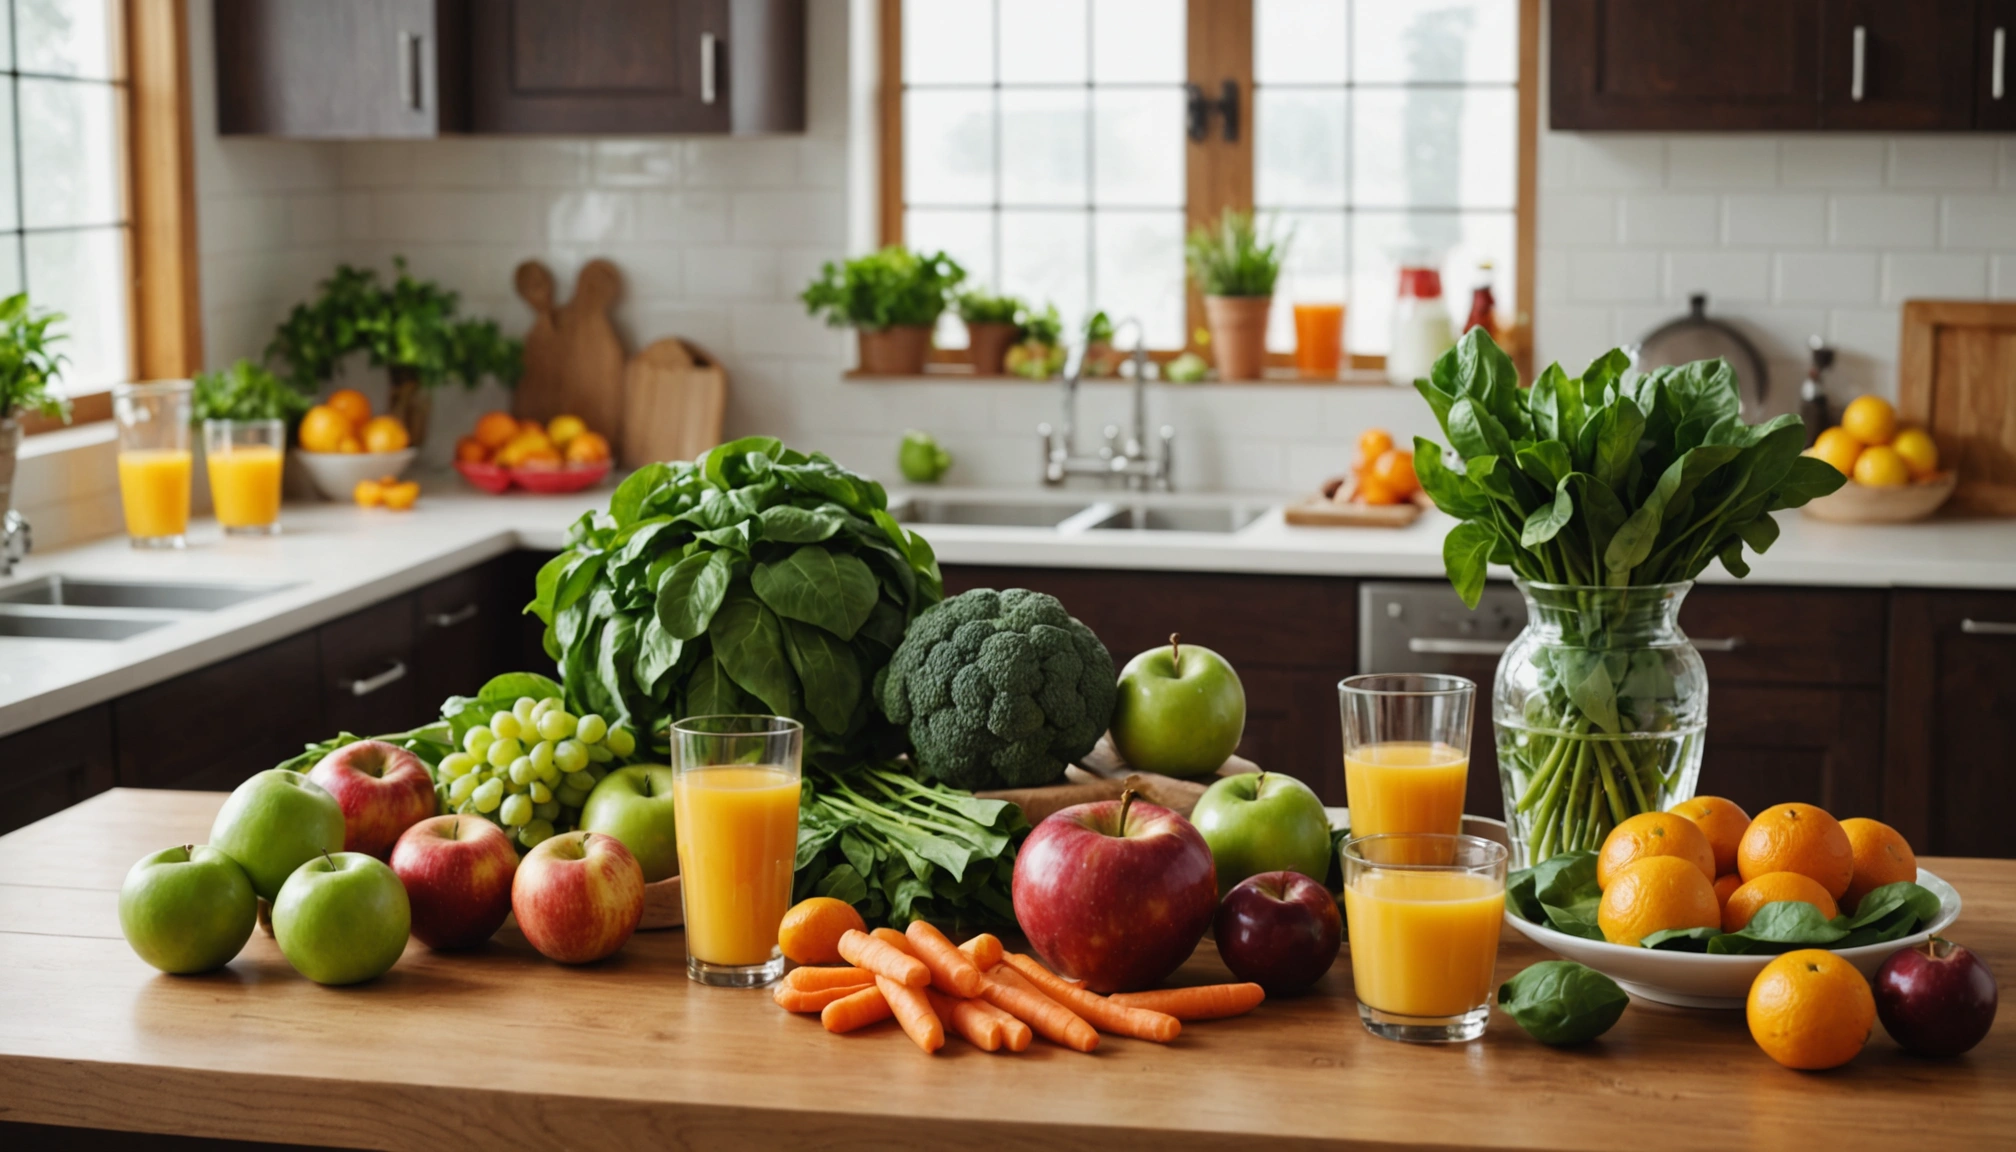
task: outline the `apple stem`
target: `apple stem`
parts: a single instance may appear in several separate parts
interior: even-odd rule
[[[1180,634],[1173,632],[1170,636],[1170,643],[1172,651],[1172,669],[1180,676]]]
[[[1126,834],[1126,822],[1132,805],[1137,795],[1136,790],[1130,787],[1124,790],[1122,795],[1118,823],[1118,835],[1124,838]]]

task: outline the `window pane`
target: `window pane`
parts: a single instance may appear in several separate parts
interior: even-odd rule
[[[905,197],[908,202],[926,204],[986,204],[994,200],[994,92],[988,91],[919,90],[905,93],[904,129],[905,137]]]
[[[1180,212],[1107,212],[1096,213],[1093,223],[1095,234],[1093,308],[1103,309],[1116,324],[1130,316],[1141,321],[1149,347],[1181,347],[1184,343],[1184,273],[1182,255],[1183,217]]]
[[[904,234],[908,248],[920,252],[945,251],[966,271],[965,289],[992,289],[997,281],[994,259],[995,246],[993,213],[986,210],[943,210],[911,209],[905,215]],[[967,343],[965,330],[951,311],[941,316],[937,331],[937,342],[940,347],[964,347]]]
[[[14,90],[11,84],[0,82],[0,229],[16,229],[20,227],[19,208],[17,200],[16,151],[14,144],[15,119],[14,114]],[[4,270],[5,274],[18,280],[18,261],[13,268]],[[0,27],[5,27],[5,21],[0,19]]]
[[[1354,79],[1359,84],[1415,81],[1513,84],[1517,79],[1517,0],[1361,0],[1353,5]]]
[[[1510,208],[1514,201],[1516,153],[1516,95],[1513,89],[1400,88],[1396,89],[1358,89],[1353,95],[1352,154],[1353,199],[1356,204],[1374,207],[1425,207]]]
[[[1186,6],[1173,0],[1093,0],[1093,78],[1095,83],[1184,83],[1187,72],[1186,45]]]
[[[1454,323],[1460,323],[1467,313],[1479,261],[1493,261],[1494,292],[1502,312],[1511,306],[1510,286],[1516,283],[1513,215],[1508,212],[1446,213],[1357,212],[1352,216],[1350,307],[1347,316],[1347,349],[1358,354],[1383,354],[1389,346],[1391,308],[1397,289],[1397,269],[1400,256],[1410,251],[1421,254],[1441,269],[1444,300]]]
[[[1277,235],[1287,235],[1293,229],[1287,257],[1275,291],[1275,303],[1269,318],[1268,347],[1276,352],[1294,350],[1293,303],[1333,303],[1347,300],[1346,216],[1341,212],[1281,213],[1271,219]]]
[[[62,376],[70,392],[130,379],[125,259],[126,229],[110,227],[27,235],[28,289],[33,306],[62,313],[68,318],[59,328],[69,337],[59,347],[70,361]]]
[[[995,79],[995,46],[993,36],[993,0],[907,0],[902,11],[903,79],[906,84],[952,83],[961,84],[992,84]]]
[[[0,234],[0,296],[10,296],[22,290],[21,273],[21,241],[18,235]]]
[[[1341,0],[1256,0],[1254,7],[1254,71],[1256,84],[1303,83],[1343,84],[1347,79],[1349,33],[1346,4]]]
[[[1006,211],[1000,217],[1003,291],[1024,297],[1032,307],[1040,310],[1046,303],[1054,303],[1067,321],[1085,315],[1088,299],[1088,213],[1077,211]]]
[[[118,0],[16,0],[13,6],[19,37],[19,67],[20,71],[104,79],[120,76],[112,31],[117,26],[113,10]]]
[[[19,88],[24,195],[23,215],[28,228],[115,223],[122,219],[121,169],[118,163],[116,101],[119,90],[105,84],[22,79]]]
[[[1000,76],[1003,83],[1084,83],[1087,78],[1087,0],[1010,0],[999,5]]]
[[[1137,207],[1181,207],[1185,201],[1184,108],[1181,90],[1125,89],[1093,89],[1095,143],[1095,197],[1098,204]]]
[[[1004,204],[1072,204],[1081,206],[1087,201],[1086,89],[1003,89],[1000,94],[1001,124],[1001,199]]]
[[[1342,208],[1346,201],[1346,92],[1343,88],[1310,90],[1262,89],[1255,93],[1255,201],[1262,205],[1334,205]]]

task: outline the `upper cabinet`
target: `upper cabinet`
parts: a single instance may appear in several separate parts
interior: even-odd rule
[[[2016,123],[2001,81],[1995,45],[2016,14],[2016,0],[1751,0],[1738,5],[1713,0],[1552,0],[1550,28],[1550,126],[1559,130],[1836,130],[1869,131],[2005,129]]]
[[[216,0],[220,130],[226,134],[363,138],[426,136],[449,132],[565,134],[704,134],[801,132],[805,124],[805,0],[339,0]]]

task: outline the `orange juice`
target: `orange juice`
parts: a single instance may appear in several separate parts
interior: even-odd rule
[[[246,446],[223,452],[211,452],[205,457],[217,521],[226,528],[260,527],[273,524],[278,519],[281,494],[282,454],[278,448],[265,446]]]
[[[785,768],[734,765],[683,770],[674,781],[674,805],[688,956],[716,965],[757,965],[771,960],[778,943],[779,925],[790,904],[800,795],[800,780]]]
[[[1345,769],[1351,830],[1353,837],[1389,833],[1422,833],[1459,834],[1467,774],[1468,753],[1448,744],[1398,741],[1364,745],[1345,755]]]
[[[124,515],[129,536],[142,539],[182,536],[186,531],[190,505],[192,455],[188,450],[170,449],[122,450],[118,455],[118,468]]]
[[[1292,310],[1296,337],[1294,357],[1298,374],[1304,378],[1327,379],[1337,376],[1341,361],[1345,308],[1342,303],[1295,303]]]
[[[1383,1012],[1418,1017],[1456,1017],[1490,1003],[1496,952],[1504,905],[1503,882],[1496,877],[1463,872],[1380,869],[1359,874],[1344,892],[1354,984],[1359,1002]]]

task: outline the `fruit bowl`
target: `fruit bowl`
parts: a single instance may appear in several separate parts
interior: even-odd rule
[[[513,467],[478,461],[456,461],[455,468],[473,485],[493,494],[501,494],[514,486],[539,494],[564,494],[588,489],[602,481],[612,469],[611,462],[566,465],[562,467]]]
[[[1504,916],[1508,924],[1538,945],[1609,976],[1631,994],[1655,1002],[1692,1008],[1743,1009],[1751,983],[1774,955],[1715,955],[1624,946],[1571,935],[1521,919],[1508,908]],[[1950,884],[1921,867],[1916,880],[1941,900],[1938,916],[1919,932],[1896,940],[1861,947],[1833,950],[1871,979],[1882,962],[1896,951],[1917,946],[1950,926],[1962,910],[1960,897]]]
[[[417,456],[417,449],[410,447],[390,452],[364,453],[343,453],[311,452],[297,448],[294,454],[308,473],[316,489],[328,500],[348,501],[359,481],[401,476]]]
[[[1957,486],[1957,474],[1950,471],[1936,474],[1924,480],[1893,487],[1873,487],[1851,481],[1831,494],[1810,501],[1801,509],[1806,516],[1829,522],[1857,524],[1902,523],[1927,518],[1949,498]]]

